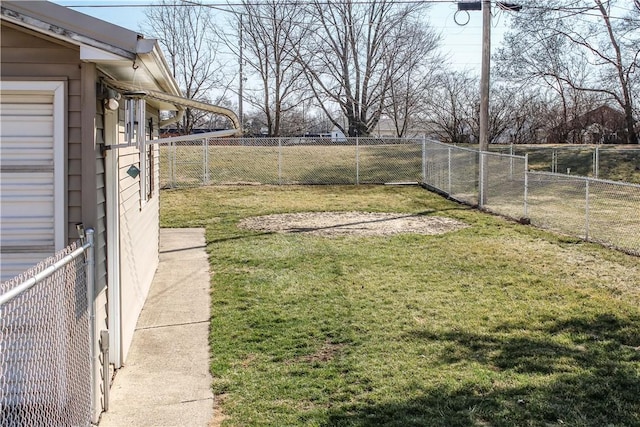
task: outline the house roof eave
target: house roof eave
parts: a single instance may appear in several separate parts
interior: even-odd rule
[[[156,39],[145,39],[142,35],[127,29],[46,1],[3,1],[0,16],[3,20],[79,47],[81,61],[95,63],[101,71],[113,78],[139,84],[145,89],[161,90],[175,96],[181,96],[181,91],[165,60],[158,43]]]
[[[122,56],[135,53],[138,39],[143,35],[128,29],[47,1],[18,1],[2,0],[2,18],[29,26],[38,31],[42,31],[61,39],[88,44],[96,43],[106,49],[110,49]]]

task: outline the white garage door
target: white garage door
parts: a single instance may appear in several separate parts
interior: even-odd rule
[[[0,280],[4,281],[26,270],[64,246],[64,163],[64,82],[2,82],[0,98]]]

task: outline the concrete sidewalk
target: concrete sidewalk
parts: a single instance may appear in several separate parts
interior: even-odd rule
[[[144,306],[138,321],[132,344],[124,367],[117,372],[111,389],[108,413],[103,413],[99,427],[148,426],[207,426],[213,421],[213,398],[209,368],[209,352],[208,339],[210,312],[210,282],[209,267],[205,249],[204,229],[160,229],[160,263]]]

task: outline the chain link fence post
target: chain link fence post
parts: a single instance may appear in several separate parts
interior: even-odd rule
[[[590,181],[587,177],[585,180],[585,240],[589,241],[590,225],[590,194],[589,181]]]
[[[524,160],[524,212],[523,210],[524,219],[528,219],[529,218],[528,209],[528,190],[529,186],[528,179],[528,153],[525,153]]]
[[[426,136],[423,135],[422,140],[422,183],[426,182]]]
[[[176,177],[176,157],[177,159],[176,152],[175,143],[171,142],[169,146],[169,151],[168,155],[169,163],[169,184],[171,188],[175,188],[177,186]]]
[[[484,207],[486,203],[486,196],[487,198],[486,189],[486,178],[485,174],[486,170],[485,157],[485,152],[479,150],[479,193],[478,204],[480,208]]]
[[[356,185],[359,185],[360,179],[360,160],[359,141],[359,137],[356,137],[355,143],[356,147],[356,179],[355,181]]]
[[[282,139],[278,137],[278,184],[282,186]]]
[[[88,246],[85,253],[87,300],[87,306],[89,314],[89,333],[90,357],[91,361],[90,366],[91,371],[90,390],[90,412],[93,423],[97,423],[99,416],[95,407],[95,388],[97,383],[96,372],[96,367],[98,363],[96,356],[95,345],[96,347],[95,318],[95,261],[94,238],[94,230],[90,228],[86,230],[86,238]],[[106,360],[104,363],[108,363]]]
[[[204,153],[203,166],[203,183],[204,185],[208,185],[210,180],[209,177],[209,154],[208,141],[205,137],[202,141]]]
[[[451,195],[452,187],[452,148],[448,146],[447,169],[447,193]]]

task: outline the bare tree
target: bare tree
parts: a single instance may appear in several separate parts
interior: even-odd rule
[[[319,104],[335,126],[349,136],[368,135],[375,127],[387,103],[392,82],[396,78],[403,78],[410,67],[409,63],[419,57],[419,52],[413,51],[415,58],[411,57],[411,40],[407,32],[416,31],[415,23],[419,21],[419,13],[425,7],[417,3],[399,3],[389,0],[373,0],[361,2],[351,0],[327,1],[314,0],[310,4],[310,24],[312,31],[301,47],[299,56],[311,89]],[[337,104],[345,121],[331,113]]]
[[[146,20],[142,28],[152,36],[158,38],[173,73],[182,91],[187,98],[208,102],[212,97],[211,91],[220,81],[219,73],[220,67],[216,65],[217,40],[212,37],[214,24],[210,9],[192,2],[186,3],[181,1],[165,0],[160,0],[157,5],[145,9]],[[188,135],[197,122],[201,121],[205,113],[198,110],[187,108],[181,121],[177,124],[180,131]]]
[[[610,0],[606,4],[599,0],[581,0],[573,2],[571,8],[566,8],[556,0],[534,1],[530,0],[525,2],[522,12],[513,16],[513,27],[505,39],[505,47],[499,53],[497,57],[501,69],[514,78],[522,81],[527,80],[550,85],[563,97],[568,90],[593,93],[617,103],[625,114],[628,143],[639,143],[634,126],[634,106],[637,95],[634,91],[634,76],[640,67],[640,34],[636,10],[628,12],[634,16],[627,18],[612,15],[612,10],[622,14],[621,9],[616,9],[616,0]],[[565,111],[565,121],[570,122],[569,113]]]
[[[194,127],[210,130],[218,130],[229,129],[233,124],[229,118],[220,114],[210,113],[205,113],[199,117],[198,120],[194,122]],[[229,110],[233,111],[237,110],[237,105],[232,100],[225,96],[221,95],[215,99],[211,103]]]
[[[301,101],[302,70],[297,59],[297,48],[308,29],[303,23],[305,10],[282,0],[267,0],[260,2],[243,0],[234,18],[232,25],[237,31],[233,36],[223,35],[227,46],[247,67],[248,86],[244,88],[242,96],[253,106],[261,111],[265,117],[268,135],[277,136],[281,135],[283,117]],[[243,50],[238,49],[241,42]]]
[[[450,72],[440,74],[437,79],[428,102],[427,122],[431,125],[433,132],[440,140],[456,144],[471,142],[473,114],[473,108],[478,100],[477,87],[477,79],[464,72]]]
[[[533,144],[539,142],[539,134],[541,130],[545,128],[546,123],[541,119],[546,116],[544,109],[546,104],[541,102],[538,97],[534,94],[519,90],[510,92],[513,96],[512,101],[512,113],[510,116],[510,125],[507,131],[507,143],[512,144]]]
[[[393,59],[397,64],[394,73],[389,80],[389,92],[386,104],[383,111],[391,120],[394,126],[396,137],[406,137],[413,126],[418,120],[418,114],[425,109],[425,99],[434,85],[437,72],[441,66],[441,58],[437,51],[440,38],[434,34],[432,30],[416,22],[409,22],[394,28],[396,42],[396,46],[403,51],[399,54],[397,50]]]

